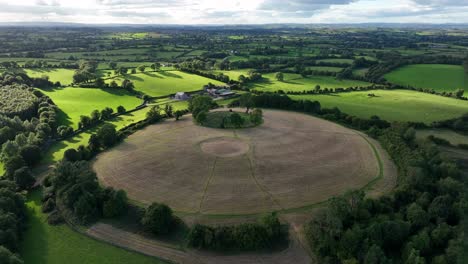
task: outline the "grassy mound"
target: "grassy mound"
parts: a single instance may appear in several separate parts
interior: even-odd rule
[[[423,88],[432,89],[439,92],[452,92],[458,89],[463,89],[468,92],[468,76],[466,75],[462,66],[437,64],[416,64],[402,67],[387,74],[384,77],[390,82],[401,85],[409,85],[418,88]]]

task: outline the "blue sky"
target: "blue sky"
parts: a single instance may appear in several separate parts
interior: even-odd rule
[[[468,0],[294,0],[290,1],[280,0],[201,0],[197,1],[183,0],[15,0],[0,0],[0,22],[29,22],[33,21],[50,22],[107,23],[169,24],[253,24],[276,23],[359,23],[376,22],[399,23],[468,23]]]

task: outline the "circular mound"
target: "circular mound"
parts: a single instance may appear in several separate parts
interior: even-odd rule
[[[221,157],[233,157],[242,155],[248,152],[249,148],[248,144],[238,139],[232,138],[227,138],[223,137],[221,138],[210,139],[201,143],[200,147],[203,152],[214,156]]]
[[[178,212],[208,215],[239,215],[300,208],[318,203],[345,192],[350,189],[362,188],[379,175],[379,163],[369,139],[357,132],[327,121],[307,115],[290,112],[266,110],[263,115],[264,121],[262,126],[238,130],[216,129],[195,125],[191,119],[187,117],[179,121],[168,120],[141,130],[130,136],[121,144],[109,151],[100,154],[93,165],[99,179],[104,185],[125,190],[130,198],[146,204],[157,202],[166,203]],[[380,155],[384,165],[387,161],[386,155]]]

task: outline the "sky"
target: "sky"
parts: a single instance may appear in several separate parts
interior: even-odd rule
[[[117,23],[122,24],[258,24],[281,23],[372,23],[376,22],[393,23],[468,23],[468,0],[289,0],[201,0],[197,1],[185,0],[13,0],[0,0],[0,22],[67,22],[97,24]]]

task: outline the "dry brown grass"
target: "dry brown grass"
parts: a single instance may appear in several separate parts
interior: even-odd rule
[[[236,130],[213,129],[194,125],[190,117],[186,117],[177,122],[170,120],[149,127],[132,135],[121,144],[113,149],[98,156],[94,166],[100,180],[106,185],[126,190],[130,198],[144,203],[159,202],[166,203],[178,212],[188,213],[236,215],[260,213],[268,211],[303,207],[324,201],[333,196],[341,194],[350,189],[361,188],[379,175],[379,165],[371,145],[357,132],[327,121],[306,115],[289,112],[266,110],[264,114],[264,124],[255,128]],[[202,144],[219,138],[226,140],[213,145]],[[384,164],[391,164],[386,155],[380,155]],[[223,155],[213,155],[213,151]]]

